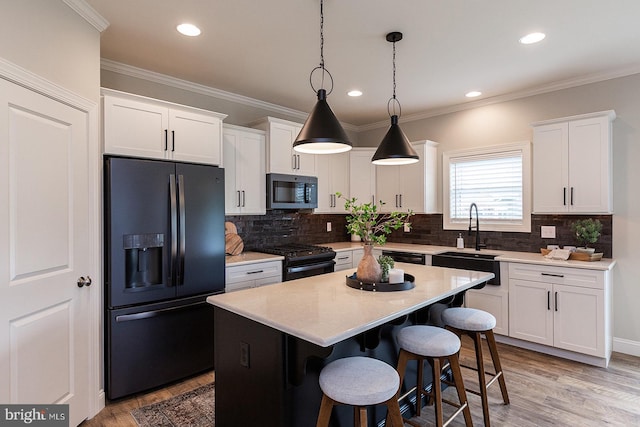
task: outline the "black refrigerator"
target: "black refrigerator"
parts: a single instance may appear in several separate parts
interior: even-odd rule
[[[214,166],[105,156],[104,167],[105,280],[105,382],[107,398],[113,399],[166,384],[212,368],[214,360],[213,309],[205,300],[207,296],[223,292],[225,280],[224,191],[224,170]]]

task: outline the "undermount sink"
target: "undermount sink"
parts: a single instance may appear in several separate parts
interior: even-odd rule
[[[453,268],[476,271],[493,272],[496,277],[486,282],[491,285],[500,285],[500,262],[495,260],[496,255],[470,252],[455,252],[446,252],[432,256],[432,265],[437,266]]]

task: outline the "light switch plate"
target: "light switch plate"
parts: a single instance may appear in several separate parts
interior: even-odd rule
[[[541,238],[556,238],[556,227],[554,226],[541,226]]]
[[[332,230],[332,226],[331,222],[327,222],[326,225],[326,230],[327,232],[331,232]]]

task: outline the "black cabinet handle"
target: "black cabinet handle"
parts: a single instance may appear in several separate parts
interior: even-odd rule
[[[565,275],[561,274],[543,273],[545,272],[541,273],[542,276],[546,276],[555,277],[563,278],[564,276]]]
[[[557,313],[558,309],[558,292],[555,292],[555,310]]]
[[[548,291],[547,294],[547,309],[550,310],[551,310],[550,303],[550,295],[551,291]]]
[[[262,273],[265,271],[263,270],[257,270],[255,271],[249,271],[245,274],[255,274]]]
[[[168,130],[166,129],[164,130],[165,138],[165,143],[164,150],[167,151],[168,147]]]
[[[175,131],[172,130],[172,152],[176,151],[175,150]]]
[[[243,190],[241,191],[242,195],[242,207],[245,207],[245,191]]]
[[[563,187],[563,205],[565,206],[567,205],[566,196],[566,192],[567,188],[565,187]]]
[[[574,203],[574,187],[571,187],[570,194],[570,203],[573,207]]]
[[[241,197],[240,192],[239,190],[235,191],[237,192],[237,207],[240,207],[241,205]]]

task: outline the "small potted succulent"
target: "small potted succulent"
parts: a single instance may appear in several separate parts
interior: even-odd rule
[[[576,248],[577,252],[595,253],[595,248],[589,246],[596,243],[601,234],[603,224],[597,219],[588,218],[586,219],[576,220],[571,225],[571,230],[575,237],[578,243],[581,247]]]
[[[359,280],[372,283],[379,282],[382,277],[382,268],[372,253],[373,245],[381,246],[385,244],[387,235],[404,226],[412,226],[407,221],[409,217],[413,215],[413,211],[403,212],[380,213],[378,208],[385,204],[381,200],[379,204],[372,202],[358,204],[356,198],[346,198],[338,191],[337,196],[345,199],[345,210],[349,212],[346,218],[347,223],[346,228],[350,234],[359,236],[364,245],[364,255],[357,268],[356,276]]]

